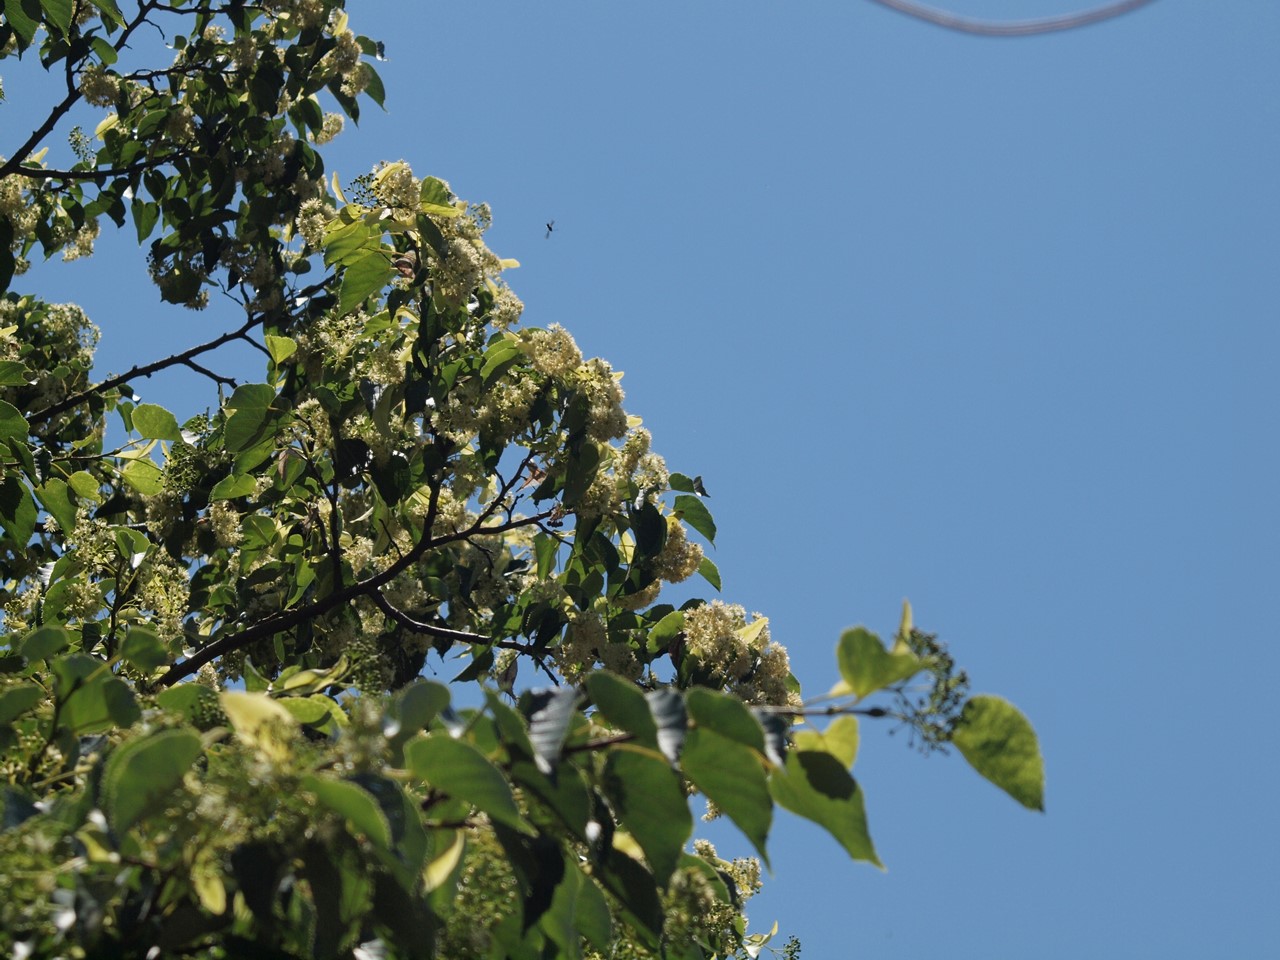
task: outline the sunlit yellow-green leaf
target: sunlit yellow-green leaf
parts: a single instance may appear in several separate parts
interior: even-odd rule
[[[132,411],[132,419],[134,427],[144,439],[158,439],[170,441],[181,440],[181,431],[174,415],[166,409],[158,405],[146,403],[141,403]]]
[[[999,697],[980,695],[970,699],[963,708],[960,723],[954,732],[952,742],[976,771],[1025,807],[1043,811],[1044,772],[1043,762],[1035,732],[1027,718],[1009,702]]]
[[[860,698],[910,677],[924,668],[922,662],[911,652],[890,653],[875,634],[860,626],[843,632],[837,648],[837,660],[842,679],[852,693]]]
[[[287,757],[290,751],[289,744],[298,722],[291,713],[277,701],[264,693],[237,691],[223,691],[220,696],[222,706],[239,738],[256,747],[269,757],[278,761]]]
[[[163,472],[152,460],[145,458],[129,459],[122,472],[124,478],[137,492],[147,496],[155,496],[163,490]]]

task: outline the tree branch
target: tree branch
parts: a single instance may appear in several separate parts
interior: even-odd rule
[[[992,21],[960,16],[908,0],[871,0],[874,2],[903,14],[955,31],[983,36],[1008,37],[1036,35],[1073,29],[1125,14],[1153,2],[1153,0],[1126,0],[1079,13],[1017,21]]]
[[[159,371],[175,365],[187,365],[197,369],[191,362],[194,357],[241,338],[251,329],[261,323],[265,317],[249,318],[242,327],[191,349],[151,363],[134,367],[125,373],[109,378],[34,413],[27,417],[29,424],[42,423],[95,395],[140,377],[148,377]]]
[[[79,90],[69,89],[66,97],[54,107],[46,119],[17,150],[13,155],[0,165],[0,179],[15,173],[47,135],[52,131],[59,121],[81,97]],[[126,25],[113,47],[118,52],[122,49],[130,35],[145,21],[147,16],[156,7],[154,3],[145,2],[140,4],[137,17],[130,23]],[[71,63],[68,57],[68,72],[71,68]],[[86,47],[86,57],[90,48]]]

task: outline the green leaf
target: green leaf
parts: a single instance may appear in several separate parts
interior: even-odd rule
[[[343,274],[339,294],[338,314],[344,315],[357,309],[370,296],[383,288],[392,276],[390,251],[383,251],[380,247],[377,251],[364,256],[347,265]]]
[[[1037,737],[1031,724],[1019,710],[1006,700],[994,696],[980,695],[972,698],[965,704],[952,741],[973,768],[980,774],[1028,809],[1043,811],[1044,770]]]
[[[716,532],[716,527],[710,513],[701,500],[695,495],[681,494],[676,497],[674,503],[675,515],[680,518],[704,536],[709,542],[714,543]]]
[[[209,497],[211,501],[226,500],[251,495],[257,484],[253,476],[246,474],[231,474],[216,483],[210,492]]]
[[[563,870],[560,880],[555,886],[550,905],[538,920],[538,925],[552,942],[559,948],[555,956],[564,960],[578,960],[581,956],[581,943],[576,914],[580,889],[586,880],[576,868],[569,866]]]
[[[742,744],[759,753],[763,753],[765,748],[763,729],[746,704],[736,697],[702,687],[694,687],[686,693],[686,704],[689,715],[697,725]]]
[[[114,0],[90,0],[106,17],[117,25],[123,28],[126,24],[122,14]]]
[[[687,777],[731,819],[751,842],[767,866],[769,862],[765,844],[771,824],[773,806],[760,754],[741,742],[700,725],[689,731],[681,758],[682,767]],[[751,725],[759,731],[759,725],[748,715]]]
[[[802,750],[821,750],[832,754],[848,769],[854,765],[857,755],[860,739],[859,724],[856,716],[846,715],[835,718],[825,731],[802,730],[795,734],[795,748]]]
[[[41,687],[33,683],[23,683],[23,684],[6,687],[0,690],[0,724],[8,724],[16,718],[34,707],[46,698],[46,693]]]
[[[223,428],[223,442],[228,452],[237,453],[247,449],[263,439],[270,420],[274,419],[276,395],[275,389],[268,384],[245,384],[237,387],[225,406],[233,412]]]
[[[422,180],[420,191],[420,203],[422,211],[435,216],[448,217],[455,217],[459,215],[459,211],[452,205],[448,188],[442,181],[434,177],[427,177]]]
[[[837,662],[843,680],[849,691],[860,698],[910,677],[924,668],[922,662],[911,652],[891,653],[885,649],[878,636],[862,627],[857,627],[843,632],[837,648]]]
[[[91,501],[95,503],[102,502],[100,483],[89,472],[81,470],[70,475],[66,481],[79,499]]]
[[[135,224],[137,239],[141,245],[152,233],[160,215],[160,206],[156,203],[136,197],[131,201],[131,211]],[[107,50],[111,49],[108,45]]]
[[[684,844],[692,834],[692,819],[685,794],[679,779],[663,756],[651,750],[622,743],[608,751],[603,781],[604,790],[621,823],[631,834],[642,849],[658,883],[664,887],[674,871]]]
[[[28,14],[24,7],[22,0],[4,0],[3,4],[5,17],[8,25],[12,27],[20,40],[19,49],[23,49],[30,44],[39,26],[39,21]]]
[[[264,336],[264,341],[273,363],[278,366],[297,351],[297,342],[292,338],[285,336],[279,336],[268,334]]]
[[[0,386],[23,386],[31,379],[32,373],[22,361],[14,360],[1,360],[0,365]],[[8,404],[15,414],[17,409]]]
[[[156,696],[156,702],[161,708],[179,714],[186,721],[200,727],[200,719],[220,709],[218,694],[211,688],[195,682],[185,682],[162,690]]]
[[[445,685],[419,678],[399,691],[388,707],[383,725],[383,735],[390,740],[405,738],[423,730],[450,702],[450,692]]]
[[[301,669],[299,664],[294,664],[282,671],[272,686],[272,692],[282,695],[297,696],[307,696],[318,693],[342,680],[351,667],[345,654],[339,656],[338,661],[326,668]]]
[[[391,848],[391,827],[386,816],[377,801],[368,791],[351,782],[315,775],[309,775],[302,778],[301,784],[302,788],[315,794],[322,804],[346,820],[377,847],[385,851]]]
[[[104,675],[86,683],[65,698],[59,717],[59,724],[77,735],[88,735],[130,726],[141,718],[141,710],[128,683],[117,677]]]
[[[121,647],[121,656],[127,661],[145,674],[149,674],[169,661],[169,651],[153,627],[141,624],[131,626]]]
[[[612,938],[612,927],[608,904],[603,894],[591,877],[585,875],[579,888],[575,912],[575,920],[578,930],[594,945],[600,950],[605,951],[610,950]]]
[[[671,644],[684,628],[684,615],[682,611],[676,610],[665,615],[653,627],[649,632],[646,643],[649,653],[657,653],[667,650]]]
[[[3,534],[3,539],[7,540],[19,551],[25,551],[29,540],[34,532],[37,518],[37,510],[34,498],[27,486],[20,478],[12,474],[0,477],[0,530]]]
[[[25,440],[29,433],[29,425],[18,409],[5,401],[0,400],[0,440],[6,440],[10,439]]]
[[[40,0],[40,4],[44,11],[47,22],[58,28],[59,33],[66,35],[70,28],[73,11],[73,0]]]
[[[69,532],[74,529],[76,520],[76,508],[70,499],[68,485],[60,479],[51,477],[43,484],[35,488],[34,492],[41,505],[55,519],[62,531]]]
[[[264,693],[255,691],[224,690],[220,695],[220,702],[238,738],[246,743],[256,747],[266,755],[278,761],[282,761],[290,755],[289,737],[297,725],[294,716],[276,700]]]
[[[108,41],[99,36],[94,36],[90,41],[90,45],[93,51],[99,58],[103,65],[108,66],[112,65],[118,61],[118,54]]]
[[[481,370],[481,381],[487,388],[517,360],[523,355],[518,342],[513,339],[500,339],[487,348]]]
[[[154,462],[147,458],[143,457],[130,460],[122,471],[122,476],[137,492],[147,496],[153,496],[159,494],[163,489],[163,472]]]
[[[494,819],[524,833],[532,832],[521,816],[508,782],[499,770],[476,748],[443,732],[435,732],[406,744],[405,751],[407,767],[412,773],[443,793],[467,802]]]
[[[635,735],[641,744],[652,747],[657,747],[657,728],[643,692],[634,684],[606,671],[598,670],[589,675],[586,682],[587,691],[597,709],[611,725]]]
[[[172,793],[176,789],[202,749],[200,736],[190,729],[166,729],[125,743],[111,753],[103,773],[102,786],[105,811],[114,830],[121,834],[148,815],[163,809]]]
[[[770,791],[779,805],[822,826],[838,841],[855,860],[865,860],[882,867],[868,831],[863,792],[839,758],[824,750],[797,749],[787,752],[784,769],[775,769],[768,782]]]
[[[64,650],[70,645],[71,636],[68,630],[61,626],[47,625],[35,629],[25,636],[18,650],[21,655],[30,661],[47,659]]]
[[[177,441],[182,439],[181,431],[175,416],[166,409],[156,404],[143,403],[136,406],[132,413],[133,426],[144,439],[157,439],[169,441]]]
[[[719,592],[722,588],[721,578],[717,567],[710,559],[704,556],[700,562],[698,569],[698,573],[705,579]]]

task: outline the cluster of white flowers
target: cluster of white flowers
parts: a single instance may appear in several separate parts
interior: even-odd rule
[[[195,138],[195,127],[194,114],[190,106],[185,103],[180,103],[175,108],[168,110],[165,122],[165,131],[167,139],[178,144],[190,144]]]
[[[312,135],[313,142],[319,145],[327,144],[342,132],[344,125],[344,119],[340,114],[329,112],[324,115],[320,131],[316,132]]]
[[[624,395],[619,383],[621,373],[615,374],[607,361],[599,358],[594,358],[579,366],[576,377],[576,385],[587,397],[589,404],[587,432],[592,438],[603,442],[623,436],[627,429],[627,417],[622,405]]]
[[[573,610],[569,614],[569,623],[561,643],[552,651],[557,669],[566,682],[575,683],[594,667],[600,649],[609,646],[605,622],[596,610],[583,611]]]
[[[29,200],[28,194],[34,187],[33,181],[26,177],[14,174],[0,180],[0,219],[8,220],[13,227],[14,237],[13,245],[15,250],[26,236],[33,230],[39,217],[39,208]],[[0,164],[6,160],[0,155]]]
[[[220,547],[235,547],[239,545],[242,539],[239,513],[229,504],[225,501],[219,500],[212,503],[209,508],[208,521],[215,540]]]
[[[491,308],[489,318],[491,325],[500,330],[504,330],[518,321],[523,311],[523,303],[508,286],[500,283]]]
[[[81,94],[87,103],[94,106],[108,107],[115,104],[120,92],[120,78],[99,64],[91,64],[81,73],[78,86]]]
[[[654,582],[634,593],[620,597],[617,602],[624,609],[633,611],[642,609],[651,605],[656,601],[661,592],[662,584],[660,580],[655,580]]]
[[[467,299],[484,278],[486,265],[482,245],[466,237],[452,237],[449,242],[447,254],[442,258],[433,255],[431,276],[437,291],[447,302],[458,304]]]
[[[672,515],[667,520],[667,537],[663,547],[654,564],[654,572],[660,579],[670,583],[679,583],[689,578],[698,568],[703,558],[703,551],[701,546],[688,540],[683,524]]]
[[[545,330],[538,329],[527,331],[524,338],[525,349],[534,368],[546,376],[563,379],[577,369],[583,362],[582,354],[571,334],[561,324],[553,324]]]
[[[63,261],[71,261],[91,256],[94,249],[94,243],[100,233],[99,222],[95,219],[87,222],[72,234],[63,251]]]
[[[789,661],[785,648],[770,639],[767,619],[758,615],[748,624],[745,609],[739,605],[714,600],[686,612],[684,625],[687,650],[706,669],[747,702],[780,705],[797,703],[796,695],[788,689]]]
[[[296,232],[310,247],[319,249],[325,240],[325,228],[331,217],[328,205],[318,197],[303,202],[295,219],[294,228]]]
[[[387,207],[406,209],[416,209],[420,201],[421,181],[413,175],[411,167],[403,160],[392,163],[380,165],[373,173],[370,183],[370,190],[377,201]]]

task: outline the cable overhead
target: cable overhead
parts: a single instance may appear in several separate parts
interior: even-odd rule
[[[1155,0],[1126,0],[1074,14],[1015,21],[994,21],[964,17],[908,0],[871,0],[876,3],[909,16],[955,31],[983,36],[1006,37],[1025,36],[1057,32],[1085,26],[1131,12]]]

